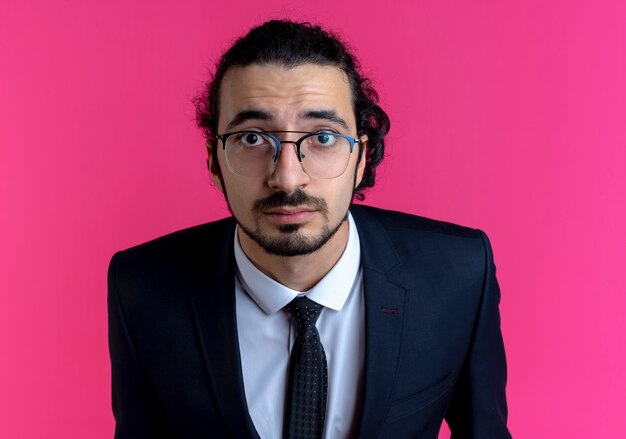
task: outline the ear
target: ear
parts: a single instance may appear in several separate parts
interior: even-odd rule
[[[357,166],[356,174],[355,179],[355,188],[358,187],[362,180],[364,172],[366,166],[366,162],[368,143],[368,137],[369,136],[365,135],[360,136],[361,144],[360,142],[361,149],[359,162]]]
[[[212,181],[217,188],[224,194],[224,189],[222,184],[221,171],[219,164],[217,160],[213,160],[213,147],[207,141],[206,145],[208,157],[207,160],[207,167],[210,173]]]

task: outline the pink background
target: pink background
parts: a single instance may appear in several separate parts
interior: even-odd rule
[[[451,0],[397,1],[231,2],[80,1],[46,2],[3,0],[0,15],[0,244],[0,438],[110,438],[113,432],[106,327],[106,268],[113,252],[177,229],[226,216],[223,200],[206,173],[202,136],[194,126],[192,100],[220,52],[248,27],[272,17],[289,17],[325,23],[349,40],[378,89],[392,121],[387,158],[366,203],[482,228],[491,236],[503,294],[501,308],[509,365],[510,428],[516,438],[626,438],[625,403],[626,288],[625,179],[626,161],[626,9],[624,1],[479,1]]]

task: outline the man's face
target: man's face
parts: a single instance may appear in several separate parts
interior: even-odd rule
[[[274,172],[263,177],[253,178],[236,175],[227,166],[221,141],[217,144],[219,169],[212,162],[211,167],[213,180],[224,192],[231,210],[243,231],[266,252],[283,256],[303,255],[316,251],[333,237],[334,233],[345,227],[344,221],[352,198],[354,186],[360,183],[365,165],[365,153],[357,165],[360,145],[356,144],[345,172],[338,177],[330,179],[313,178],[306,174],[296,154],[295,145],[289,143],[283,144]],[[345,74],[337,67],[306,64],[290,68],[272,64],[230,68],[226,73],[221,83],[218,134],[243,130],[311,132],[325,130],[356,137],[356,125],[349,82]],[[303,134],[289,133],[280,135],[281,140],[297,140]]]

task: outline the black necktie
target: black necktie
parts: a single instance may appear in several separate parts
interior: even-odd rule
[[[315,303],[306,297],[302,296],[295,299],[285,307],[296,321],[298,334],[291,352],[284,421],[284,439],[317,439],[322,438],[325,420],[328,376],[326,358],[315,324],[324,306]]]

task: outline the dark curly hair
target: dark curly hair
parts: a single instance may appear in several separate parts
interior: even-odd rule
[[[368,79],[359,72],[360,67],[357,60],[338,37],[311,23],[300,23],[283,20],[272,20],[250,30],[246,35],[240,38],[223,54],[203,91],[195,100],[197,125],[202,129],[206,137],[208,145],[212,147],[213,160],[217,163],[216,140],[219,111],[219,90],[226,71],[233,66],[243,67],[253,64],[276,64],[287,67],[293,67],[308,63],[335,66],[342,70],[347,75],[351,87],[358,134],[368,136],[366,156],[366,164],[362,181],[354,190],[354,196],[360,200],[365,198],[363,191],[375,184],[376,168],[384,158],[384,139],[390,128],[390,122],[386,113],[377,105],[378,95]]]

